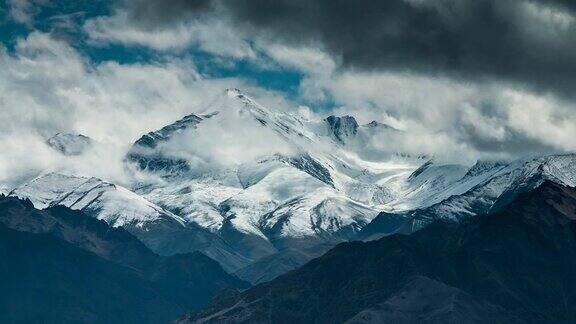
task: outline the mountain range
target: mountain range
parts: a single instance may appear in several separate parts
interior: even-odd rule
[[[127,180],[121,183],[63,170],[47,170],[12,189],[0,183],[0,225],[3,260],[14,260],[0,270],[9,291],[30,301],[23,303],[4,294],[4,321],[136,322],[166,322],[193,310],[181,322],[214,322],[485,323],[569,323],[575,321],[574,294],[562,287],[576,286],[568,274],[576,272],[573,259],[576,204],[576,154],[536,156],[507,161],[478,161],[472,165],[449,163],[425,154],[416,155],[392,149],[410,132],[375,121],[363,125],[352,116],[331,116],[321,119],[309,119],[277,107],[267,108],[236,89],[228,89],[203,108],[170,124],[137,137],[122,159]],[[85,135],[58,133],[45,142],[65,159],[89,158],[93,147],[102,144]]]
[[[576,319],[576,301],[574,272],[576,268],[576,190],[550,181],[545,181],[534,189],[520,194],[509,204],[497,212],[464,220],[458,224],[439,220],[412,234],[393,234],[375,241],[342,243],[322,256],[293,271],[243,292],[221,297],[199,312],[192,313],[180,319],[181,323],[444,323],[573,323]]]
[[[228,89],[204,108],[156,131],[148,132],[136,140],[126,155],[125,167],[136,178],[126,187],[86,175],[47,172],[10,191],[8,195],[28,199],[38,208],[64,205],[105,221],[112,226],[125,228],[160,256],[199,251],[219,262],[225,270],[255,284],[271,279],[301,265],[339,243],[354,239],[369,240],[396,233],[410,234],[437,220],[457,222],[475,215],[496,211],[520,193],[533,189],[546,180],[569,186],[576,186],[576,155],[570,154],[528,158],[511,161],[479,161],[473,166],[445,163],[424,155],[413,156],[404,152],[389,151],[386,144],[401,140],[406,132],[376,121],[361,126],[353,116],[330,116],[321,120],[309,120],[297,114],[264,107],[236,89]],[[78,154],[94,142],[83,135],[59,134],[47,142],[58,150]]]

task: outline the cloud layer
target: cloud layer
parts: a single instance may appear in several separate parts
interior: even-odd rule
[[[345,67],[368,70],[377,69],[414,72],[468,79],[496,78],[523,84],[534,90],[555,91],[570,96],[574,93],[576,81],[576,7],[573,2],[562,0],[516,0],[508,1],[486,0],[395,0],[389,1],[367,0],[355,1],[309,0],[167,1],[136,1],[126,1],[124,8],[140,28],[147,30],[165,29],[191,19],[213,15],[255,37],[279,40],[292,45],[319,46],[341,61]]]
[[[0,150],[7,153],[0,156],[0,182],[25,177],[41,169],[71,169],[83,164],[98,176],[113,180],[123,177],[121,160],[127,147],[141,134],[156,129],[202,107],[217,93],[228,87],[239,87],[256,96],[265,106],[290,110],[293,104],[278,93],[267,90],[265,81],[258,87],[249,81],[253,76],[241,70],[236,77],[213,77],[199,72],[197,52],[207,55],[216,67],[249,64],[262,71],[297,72],[298,78],[297,100],[303,106],[298,109],[312,119],[320,119],[330,114],[353,115],[363,124],[375,119],[403,130],[410,135],[394,143],[398,150],[442,156],[447,159],[512,158],[530,154],[576,151],[576,97],[576,4],[566,0],[423,0],[359,1],[298,0],[288,1],[241,0],[233,1],[209,0],[194,1],[126,0],[114,3],[109,12],[96,17],[92,15],[73,28],[82,36],[81,41],[59,37],[57,33],[33,31],[34,19],[43,6],[53,6],[46,0],[11,0],[8,7],[13,20],[30,27],[31,33],[17,41],[14,49],[0,51],[0,121],[4,126],[0,131]],[[94,138],[111,152],[94,151],[95,161],[69,165],[44,145],[44,140],[57,132],[83,133]],[[153,58],[124,65],[111,59],[95,63],[85,56],[85,47],[105,51],[112,45],[135,50],[147,48]],[[202,157],[204,163],[212,163],[217,156],[227,164],[235,148],[243,145],[242,139],[233,138],[231,146]],[[375,146],[387,139],[375,139]],[[210,144],[194,142],[197,147]]]
[[[264,102],[282,102],[273,94],[254,87],[247,81],[235,78],[207,79],[198,74],[192,60],[175,58],[159,62],[124,64],[108,61],[96,64],[89,61],[65,41],[54,39],[50,34],[35,32],[17,42],[14,53],[10,53],[5,49],[0,49],[0,105],[1,109],[0,122],[3,126],[0,131],[0,182],[14,184],[43,170],[77,172],[120,182],[125,181],[122,160],[127,149],[141,135],[160,128],[192,112],[200,110],[215,96],[228,87],[241,87],[262,98]],[[99,144],[94,150],[80,157],[64,158],[45,144],[45,140],[57,133],[80,133],[95,139]]]

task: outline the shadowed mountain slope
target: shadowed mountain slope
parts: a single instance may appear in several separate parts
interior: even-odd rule
[[[51,207],[45,210],[36,210],[31,202],[9,197],[0,196],[0,267],[0,279],[3,290],[0,315],[0,322],[82,322],[107,323],[132,322],[155,323],[171,320],[185,309],[201,307],[222,290],[247,288],[248,284],[228,274],[216,262],[199,252],[165,257],[156,255],[124,229],[110,227],[104,222],[62,206]]]
[[[513,202],[496,213],[468,219],[460,224],[437,222],[420,231],[408,236],[395,234],[376,241],[343,243],[322,256],[291,272],[268,283],[259,285],[235,296],[220,299],[204,309],[183,318],[182,322],[252,322],[275,323],[304,322],[308,323],[361,322],[377,322],[381,319],[396,320],[401,323],[444,322],[473,323],[573,323],[576,319],[576,292],[571,288],[576,286],[576,190],[546,180],[535,189],[518,195]],[[434,296],[450,299],[435,301],[429,300]]]

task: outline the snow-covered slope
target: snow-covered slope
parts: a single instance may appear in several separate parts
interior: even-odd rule
[[[42,209],[56,205],[62,205],[94,215],[114,227],[122,226],[140,228],[146,231],[151,224],[160,222],[176,226],[183,226],[185,222],[179,217],[166,211],[127,189],[120,186],[105,182],[99,179],[64,175],[57,173],[50,173],[35,179],[11,192],[10,195],[30,199],[36,208]]]
[[[479,183],[463,194],[453,196],[431,207],[435,214],[434,218],[439,218],[451,220],[457,220],[462,217],[484,213],[500,208],[508,203],[520,193],[533,189],[546,180],[569,186],[576,186],[576,155],[572,154],[555,155],[526,160],[515,161],[505,166],[499,165],[494,166],[488,178],[480,176]],[[464,182],[470,178],[465,178],[460,182]]]
[[[36,208],[43,209],[51,206],[62,205],[81,211],[89,215],[105,221],[113,227],[123,227],[136,236],[155,252],[164,255],[194,251],[201,251],[219,262],[229,271],[234,271],[246,265],[251,261],[238,254],[219,237],[202,228],[191,226],[178,216],[162,208],[124,187],[105,182],[101,179],[67,175],[56,173],[50,173],[39,177],[22,186],[11,191],[10,196],[30,199]]]
[[[444,190],[444,192],[453,194],[434,205],[422,206],[416,209],[397,214],[382,213],[368,225],[358,237],[362,239],[382,237],[375,233],[388,234],[395,232],[409,233],[421,229],[435,220],[439,220],[455,222],[477,215],[496,211],[505,206],[521,193],[534,189],[547,180],[560,184],[572,187],[576,186],[576,154],[566,154],[562,155],[553,155],[529,159],[521,159],[509,163],[495,162],[479,162],[467,171],[463,177]]]
[[[113,227],[132,227],[147,230],[150,224],[160,222],[176,226],[184,226],[183,220],[178,216],[166,211],[138,195],[123,187],[105,182],[99,179],[64,175],[57,173],[50,173],[37,178],[26,184],[12,191],[9,195],[30,199],[36,208],[42,209],[56,205],[62,205],[85,212],[105,221]]]

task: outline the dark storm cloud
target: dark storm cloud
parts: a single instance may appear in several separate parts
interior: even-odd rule
[[[552,90],[570,96],[576,89],[576,27],[573,21],[563,22],[554,13],[568,14],[576,11],[576,2],[571,0],[369,0],[241,0],[227,1],[209,0],[187,1],[139,0],[131,3],[134,14],[141,23],[164,24],[210,10],[231,19],[236,25],[252,32],[271,36],[282,41],[295,44],[321,44],[325,49],[341,58],[344,68],[408,71],[430,74],[447,74],[452,77],[468,79],[493,78],[517,82],[531,86],[533,90]],[[535,6],[531,12],[527,9],[530,4]]]
[[[572,0],[542,0],[540,1],[546,4],[555,5],[562,7],[566,9],[572,10],[576,10],[576,2]]]
[[[169,25],[180,20],[187,19],[200,12],[208,11],[211,7],[212,1],[208,0],[127,0],[122,4],[129,8],[129,13],[134,22],[144,26],[153,28],[155,27]]]

